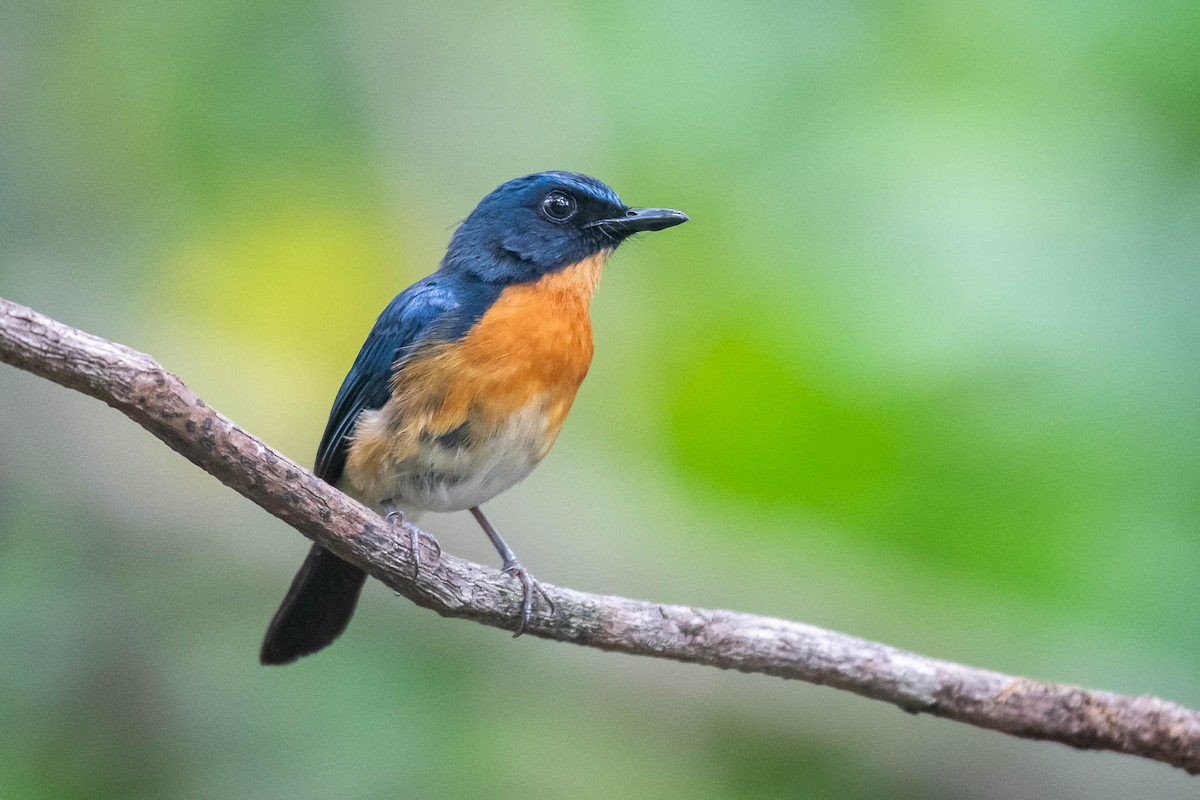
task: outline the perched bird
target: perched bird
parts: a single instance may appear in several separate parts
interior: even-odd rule
[[[315,474],[367,505],[380,509],[394,525],[404,512],[470,510],[502,558],[502,570],[521,582],[524,595],[517,636],[528,623],[537,583],[485,517],[479,506],[519,482],[545,457],[556,438],[594,354],[588,306],[606,261],[619,244],[634,234],[673,227],[689,219],[682,211],[627,207],[610,187],[587,175],[555,171],[518,178],[493,189],[456,230],[438,270],[396,296],[380,315],[338,391],[316,457]],[[260,657],[263,664],[285,664],[327,646],[343,632],[352,615],[367,574],[317,545],[312,547],[267,631]],[[419,567],[420,543],[413,532],[412,551]]]

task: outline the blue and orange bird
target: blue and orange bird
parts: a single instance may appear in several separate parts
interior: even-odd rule
[[[594,354],[589,306],[606,260],[629,236],[683,224],[689,217],[677,210],[627,207],[606,184],[586,175],[557,171],[534,174],[505,183],[488,194],[456,230],[438,270],[396,296],[378,318],[338,391],[316,456],[315,474],[396,522],[403,512],[470,510],[502,558],[502,571],[520,581],[524,599],[516,630],[518,636],[529,621],[537,583],[486,518],[479,506],[524,479],[552,447]],[[263,664],[285,664],[326,647],[343,632],[353,613],[367,574],[317,545],[312,547],[267,631],[260,655]],[[412,551],[419,567],[420,543],[413,532]]]

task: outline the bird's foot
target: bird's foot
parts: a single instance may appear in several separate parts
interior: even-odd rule
[[[421,565],[421,541],[424,540],[429,546],[434,554],[433,562],[436,563],[440,560],[442,552],[440,544],[434,535],[420,529],[413,525],[409,525],[410,548],[414,564],[414,570],[413,575],[414,579],[419,576]],[[391,505],[387,510],[385,518],[393,528],[397,528],[404,523],[404,513]]]
[[[514,633],[514,638],[522,634],[531,617],[534,592],[540,594],[549,607],[550,611],[554,612],[554,603],[541,585],[517,559],[507,559],[501,567],[502,573],[512,576],[520,582],[523,590],[523,601],[519,621]]]
[[[435,536],[414,526],[410,526],[410,546],[414,562],[414,579],[419,575],[421,564],[420,546],[423,539],[433,552],[433,564],[440,560],[442,552],[440,544]]]

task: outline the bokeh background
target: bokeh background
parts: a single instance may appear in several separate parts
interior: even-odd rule
[[[196,1],[190,3],[5,3],[0,26],[0,294],[152,354],[224,413],[300,461],[310,463],[334,393],[376,314],[395,293],[434,268],[455,224],[494,185],[527,172],[560,167],[599,175],[633,204],[681,207],[694,222],[622,248],[593,304],[598,356],[558,446],[532,478],[488,506],[492,517],[536,575],[574,588],[795,618],[938,656],[1029,676],[1200,703],[1200,3],[914,2],[412,4]],[[283,670],[257,666],[257,644],[308,543],[99,403],[0,366],[0,796],[15,798],[597,797],[1104,798],[1196,796],[1194,779],[1160,764],[1011,739],[821,688],[574,648],[437,617],[370,585],[351,629],[331,650]],[[425,518],[449,551],[489,563],[496,559],[466,514]]]

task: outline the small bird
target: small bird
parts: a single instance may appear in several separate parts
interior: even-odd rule
[[[470,510],[502,558],[502,571],[521,583],[524,599],[515,635],[527,626],[538,584],[480,510],[481,505],[525,478],[550,451],[594,355],[589,306],[607,259],[622,242],[635,234],[665,229],[688,221],[688,215],[672,209],[627,207],[605,183],[582,174],[551,170],[512,180],[490,192],[456,230],[437,271],[397,295],[381,313],[337,393],[316,457],[315,474],[398,524],[404,513]],[[367,574],[314,544],[270,624],[259,656],[262,664],[285,664],[326,647],[344,631],[353,613]],[[419,571],[421,535],[440,554],[436,539],[411,527],[411,549]]]

